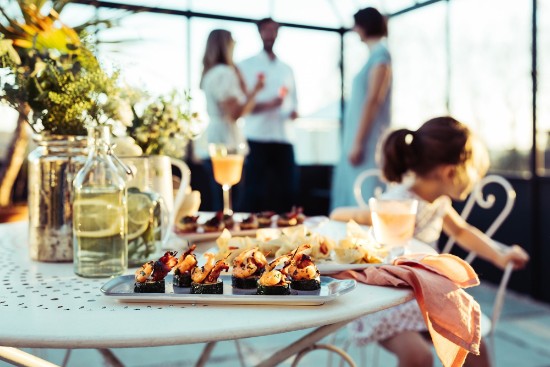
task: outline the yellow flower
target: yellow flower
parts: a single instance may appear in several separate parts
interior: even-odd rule
[[[13,42],[12,40],[0,39],[0,57],[6,55],[16,64],[21,64],[21,60],[18,54],[14,48],[13,47]]]

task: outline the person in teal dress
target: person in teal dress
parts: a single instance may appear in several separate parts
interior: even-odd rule
[[[364,170],[377,167],[375,159],[376,148],[379,140],[384,132],[389,126],[391,116],[390,112],[392,84],[392,78],[391,57],[386,43],[387,29],[386,19],[376,8],[368,7],[357,12],[354,16],[355,25],[353,29],[369,49],[369,56],[366,63],[353,80],[351,96],[346,105],[343,125],[342,148],[341,157],[333,172],[331,199],[331,209],[346,206],[356,206],[356,202],[353,193],[353,185],[356,178]],[[367,187],[367,181],[363,187],[365,197],[372,196],[376,183],[372,182],[372,187]]]

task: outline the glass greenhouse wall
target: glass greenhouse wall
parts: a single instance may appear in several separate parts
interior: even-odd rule
[[[333,1],[302,0],[298,2],[282,1],[232,1],[231,6],[217,1],[128,1],[118,3],[173,11],[173,15],[161,13],[144,12],[124,15],[116,27],[98,32],[100,41],[123,41],[112,44],[103,44],[99,48],[104,60],[116,66],[124,65],[123,72],[128,83],[144,87],[154,94],[165,93],[174,88],[178,90],[191,89],[194,107],[206,117],[204,102],[199,86],[202,56],[207,35],[214,28],[230,29],[237,41],[235,60],[239,61],[257,52],[261,46],[255,27],[250,21],[269,15],[287,25],[282,28],[276,46],[276,53],[295,69],[301,119],[290,127],[290,135],[304,137],[296,147],[298,161],[302,164],[333,164],[338,158],[340,150],[338,135],[342,92],[346,98],[353,77],[368,55],[368,51],[353,32],[346,32],[353,23],[353,14],[358,8],[370,5],[378,7],[389,15],[389,42],[394,64],[393,126],[415,128],[425,120],[436,115],[451,114],[465,122],[481,135],[491,151],[493,170],[502,173],[524,176],[529,173],[533,138],[531,25],[532,2],[477,0],[428,1],[429,6],[420,6],[414,1]],[[545,174],[545,157],[550,159],[545,149],[550,143],[550,109],[546,103],[538,103],[538,118],[539,174]],[[122,10],[105,8],[96,9],[79,3],[64,13],[68,23],[91,17],[110,18],[120,16]],[[550,19],[539,15],[539,66],[543,64],[550,47],[544,47],[549,41]],[[538,101],[547,100],[550,92],[544,77],[545,69],[540,67]],[[548,4],[540,2],[539,14],[548,12]],[[341,86],[340,59],[343,55],[343,92]],[[341,56],[341,33],[345,47]],[[183,16],[186,12],[194,12],[192,17]],[[226,19],[207,18],[220,15]]]

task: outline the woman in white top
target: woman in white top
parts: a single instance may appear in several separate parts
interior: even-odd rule
[[[203,71],[200,85],[205,94],[207,111],[210,120],[206,132],[208,143],[223,143],[230,149],[245,145],[246,141],[237,120],[251,111],[255,104],[255,98],[257,94],[263,87],[263,80],[259,78],[252,90],[248,94],[240,73],[233,61],[234,41],[230,32],[222,29],[216,29],[209,34],[203,59]],[[210,184],[213,197],[212,202],[214,210],[221,210],[221,186],[215,182],[212,173],[211,160],[204,161],[206,172],[210,177]]]

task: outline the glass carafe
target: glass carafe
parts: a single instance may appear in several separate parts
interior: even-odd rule
[[[73,205],[73,235],[74,257],[74,270],[76,274],[85,277],[108,277],[122,274],[128,267],[127,220],[127,195],[125,181],[120,174],[120,170],[115,164],[111,155],[110,136],[110,130],[108,126],[100,125],[88,128],[88,142],[89,152],[87,160],[83,168],[77,174],[73,183],[74,194]]]
[[[149,156],[129,157],[122,158],[123,164],[127,166],[133,174],[126,182],[128,194],[128,260],[129,266],[137,266],[161,256],[162,241],[168,230],[169,220],[166,205],[160,194],[151,190],[150,186],[149,171],[151,170]]]

